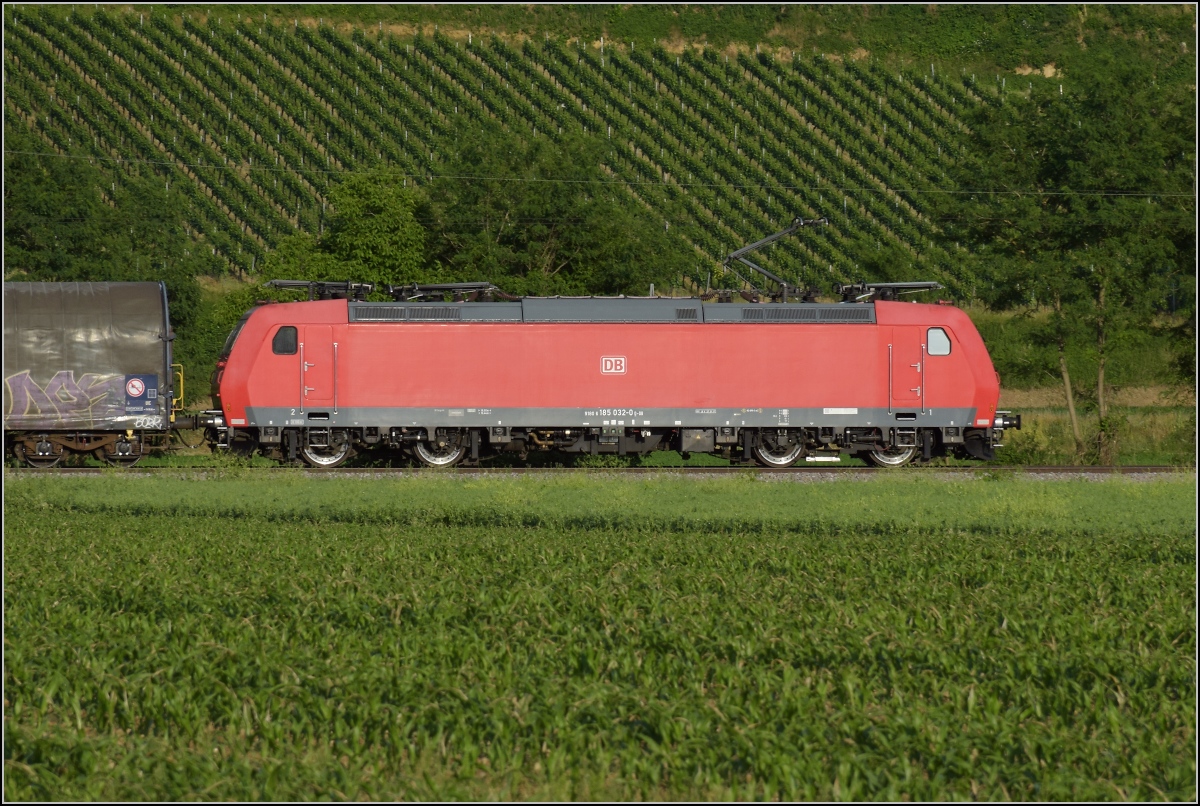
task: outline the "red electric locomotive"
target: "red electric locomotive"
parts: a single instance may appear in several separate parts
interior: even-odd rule
[[[245,315],[229,338],[213,378],[218,410],[200,416],[222,446],[242,444],[318,467],[337,467],[356,450],[380,445],[409,450],[423,465],[447,467],[490,451],[548,449],[583,453],[711,452],[776,468],[849,454],[883,466],[900,466],[916,458],[947,454],[990,460],[1005,428],[1020,428],[1020,418],[998,411],[999,381],[983,342],[969,318],[954,306],[894,302],[898,283],[852,288],[841,305],[804,302],[741,304],[674,298],[527,298],[505,301],[448,302],[417,298],[386,302],[326,299],[258,306]]]

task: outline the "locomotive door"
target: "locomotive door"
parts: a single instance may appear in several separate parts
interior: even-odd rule
[[[336,353],[337,347],[333,340],[332,326],[305,326],[300,346],[302,406],[305,409],[333,407],[336,412]]]
[[[924,368],[925,358],[921,327],[893,327],[891,342],[889,348],[890,367],[889,371],[891,391],[890,400],[892,410],[924,410]]]

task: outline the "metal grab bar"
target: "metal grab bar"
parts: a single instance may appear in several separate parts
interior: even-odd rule
[[[173,395],[170,404],[170,422],[175,422],[177,412],[182,412],[184,405],[184,368],[182,364],[172,363],[170,367],[174,372],[174,378],[178,380],[178,395]]]
[[[888,415],[892,414],[893,410],[893,345],[889,343],[888,348],[889,359],[888,366]]]
[[[919,370],[921,374],[920,386],[921,406],[921,412],[924,416],[926,412],[925,397],[925,392],[928,381],[925,368],[927,361],[926,346],[923,342],[921,345],[921,364]]]

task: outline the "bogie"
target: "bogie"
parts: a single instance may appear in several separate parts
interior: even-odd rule
[[[64,457],[63,447],[45,440],[39,440],[32,445],[27,442],[16,443],[14,450],[18,457],[31,467],[38,468],[50,468],[56,466]]]
[[[353,449],[351,436],[343,429],[331,429],[329,430],[314,430],[306,434],[299,452],[302,459],[313,468],[330,469],[342,465],[352,455]]]
[[[781,433],[777,431],[765,430],[759,436],[757,442],[753,449],[754,456],[760,465],[770,468],[788,468],[804,455],[805,451],[804,436],[791,434],[785,431]],[[748,434],[743,438],[750,439]]]
[[[453,467],[462,461],[467,452],[467,437],[462,432],[437,429],[434,433],[432,439],[419,441],[413,444],[413,452],[418,461],[427,467],[440,468]]]
[[[918,449],[914,446],[898,446],[885,449],[876,449],[865,452],[864,457],[869,463],[877,467],[893,468],[900,467],[910,463],[918,455]]]

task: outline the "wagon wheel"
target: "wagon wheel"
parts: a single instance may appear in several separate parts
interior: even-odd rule
[[[104,448],[99,448],[94,451],[95,456],[111,466],[122,468],[131,468],[137,465],[143,457],[142,453],[127,455],[122,455],[115,453],[107,453]]]
[[[62,459],[65,454],[60,448],[60,453],[47,456],[34,454],[30,454],[24,444],[19,443],[14,446],[14,450],[18,457],[23,460],[26,464],[33,468],[46,469],[56,466]]]
[[[866,452],[863,456],[869,463],[879,467],[900,467],[910,463],[917,453],[917,447],[911,446],[907,447],[894,447],[887,450],[873,450]]]
[[[300,448],[300,455],[306,463],[313,467],[323,469],[331,469],[342,465],[351,455],[351,442],[347,435],[344,431],[336,431],[331,434],[329,446],[319,446],[305,445]]]
[[[753,453],[760,464],[770,468],[786,468],[794,464],[804,454],[804,446],[802,442],[779,445],[771,438],[763,437],[763,443],[753,449]]]
[[[122,439],[98,448],[93,452],[95,456],[111,466],[122,468],[131,468],[137,465],[145,454],[143,443],[137,440],[131,441]],[[121,448],[128,448],[128,453],[123,452]]]
[[[441,446],[427,442],[417,442],[413,447],[413,452],[419,462],[429,467],[440,468],[452,467],[462,460],[466,452],[466,446],[462,444],[457,435],[447,435],[446,440]]]

